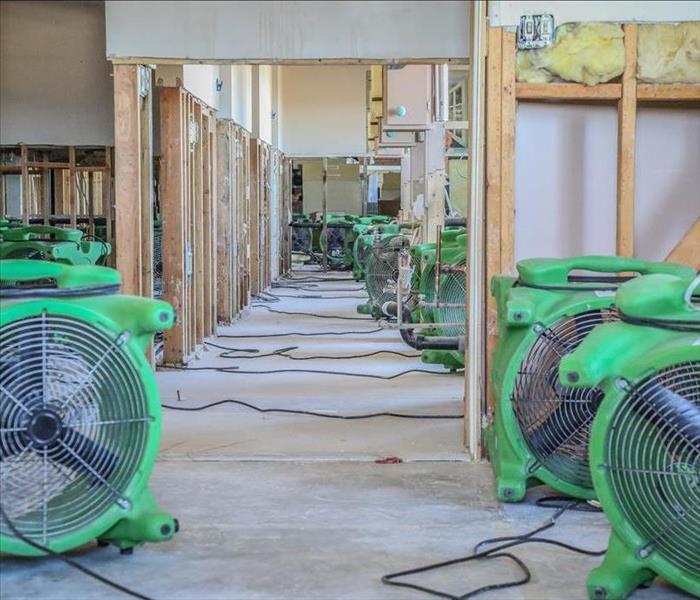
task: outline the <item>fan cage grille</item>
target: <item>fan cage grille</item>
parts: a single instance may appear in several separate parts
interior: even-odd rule
[[[592,490],[592,482],[589,468],[588,448],[592,423],[603,395],[599,388],[566,388],[560,385],[558,378],[559,365],[564,355],[574,351],[597,325],[618,320],[616,309],[606,308],[564,317],[548,327],[543,327],[520,364],[516,376],[511,400],[519,428],[529,449],[535,457],[535,466],[543,466],[559,479],[572,485]]]
[[[608,426],[605,444],[605,462],[606,478],[613,496],[625,519],[646,543],[645,550],[657,552],[675,566],[694,577],[700,578],[700,360],[675,365],[662,370],[638,384],[617,404]]]
[[[444,335],[454,337],[465,335],[465,326],[458,323],[465,323],[465,309],[464,305],[466,294],[466,280],[464,272],[453,272],[451,271],[442,275],[440,279],[439,294],[439,302],[449,305],[438,307],[436,311],[438,323],[454,323],[458,325],[443,328]],[[459,263],[451,266],[463,268],[467,264],[463,261]],[[462,306],[450,306],[456,304],[462,304]],[[432,274],[434,277],[434,268]]]
[[[370,304],[377,307],[382,307],[386,302],[395,301],[397,296],[397,286],[399,274],[399,258],[400,246],[397,242],[397,237],[386,240],[376,241],[371,247],[366,263],[365,281]]]
[[[123,508],[130,507],[125,492],[141,467],[152,421],[142,380],[123,346],[128,338],[126,334],[110,336],[87,323],[68,317],[42,314],[13,322],[0,329],[0,459],[0,500],[6,513],[22,534],[43,543],[58,537],[77,532],[93,523],[116,503]],[[38,412],[55,414],[60,420],[60,434],[57,440],[43,445],[30,437],[31,422]],[[1,523],[0,534],[10,536],[9,529]]]

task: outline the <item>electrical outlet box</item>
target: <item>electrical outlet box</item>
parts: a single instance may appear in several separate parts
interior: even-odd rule
[[[520,23],[517,29],[517,49],[536,49],[548,47],[555,42],[556,34],[554,19],[553,15],[549,14],[539,14],[535,15],[524,15],[520,17]]]

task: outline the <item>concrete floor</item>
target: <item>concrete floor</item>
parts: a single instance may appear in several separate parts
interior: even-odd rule
[[[502,506],[495,501],[489,465],[468,463],[462,449],[461,420],[432,421],[383,418],[360,421],[340,421],[305,416],[260,414],[241,407],[228,405],[197,413],[165,411],[162,454],[151,483],[160,505],[180,519],[182,529],[171,543],[146,545],[129,557],[121,557],[114,548],[86,548],[74,553],[83,564],[152,598],[163,599],[415,599],[428,597],[415,591],[387,587],[379,581],[383,574],[465,554],[481,539],[525,532],[543,523],[553,512],[533,505],[536,490],[526,504]],[[179,389],[181,406],[197,406],[225,398],[235,398],[259,405],[353,414],[383,410],[419,414],[451,414],[461,412],[462,376],[412,374],[390,381],[310,374],[248,375],[203,372],[161,372],[158,376],[164,403],[176,403]],[[25,560],[4,558],[0,566],[0,598],[57,600],[125,597],[54,560]],[[515,551],[533,570],[529,586],[483,594],[483,599],[584,599],[586,573],[600,561],[546,546],[529,545]],[[395,332],[343,336],[215,340],[220,345],[266,351],[297,344],[294,356],[360,353],[386,348],[408,352]],[[189,366],[238,365],[251,371],[278,368],[331,368],[345,371],[389,374],[421,366],[418,359],[384,355],[364,359],[295,361],[279,357],[235,361],[216,357],[221,350],[209,349]],[[373,323],[272,314],[256,307],[234,325],[220,332],[229,335],[291,331],[371,330]],[[458,566],[412,579],[457,595],[479,586],[520,576],[510,563],[492,562]],[[605,546],[609,529],[602,514],[566,513],[550,537],[597,549]],[[271,308],[352,316],[357,299],[285,299]],[[657,581],[651,589],[636,592],[634,600],[673,599],[686,597]],[[357,288],[357,284],[323,283],[324,295],[361,295],[338,289]],[[399,456],[404,464],[375,464],[376,458]],[[314,293],[279,289],[280,294]]]

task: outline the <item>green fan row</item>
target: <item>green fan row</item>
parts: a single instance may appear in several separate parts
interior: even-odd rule
[[[700,594],[700,312],[694,290],[700,284],[694,270],[680,265],[606,256],[591,256],[566,259],[533,259],[519,262],[517,277],[497,276],[491,286],[497,302],[499,338],[492,367],[495,408],[485,437],[496,480],[497,495],[501,501],[522,501],[529,486],[544,483],[562,493],[582,499],[598,498],[613,528],[605,561],[589,576],[589,594],[592,599],[625,599],[638,585],[649,584],[657,574],[692,594]]]

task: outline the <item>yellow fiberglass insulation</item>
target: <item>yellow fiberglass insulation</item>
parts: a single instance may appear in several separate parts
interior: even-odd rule
[[[676,24],[658,24],[640,25],[638,31],[638,80],[654,83],[700,83],[700,21]]]
[[[592,23],[566,23],[557,28],[555,45],[542,49],[517,51],[516,60],[516,81],[532,83],[545,83],[555,78],[592,85],[609,81],[623,74],[625,63],[624,55],[623,30],[620,24],[590,22]]]

